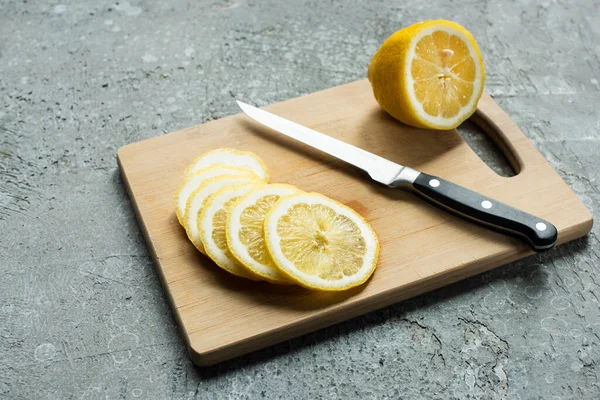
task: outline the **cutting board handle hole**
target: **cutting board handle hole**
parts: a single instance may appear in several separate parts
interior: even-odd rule
[[[486,118],[482,118],[481,114],[477,113],[457,128],[460,135],[463,139],[486,165],[499,176],[506,177],[512,177],[516,175],[521,171],[522,167],[520,159],[511,149],[511,147],[495,124],[490,123]]]

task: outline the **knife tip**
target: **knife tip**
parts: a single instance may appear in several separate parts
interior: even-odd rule
[[[249,105],[241,101],[237,100],[236,101],[237,105],[243,110],[247,107],[251,107]]]

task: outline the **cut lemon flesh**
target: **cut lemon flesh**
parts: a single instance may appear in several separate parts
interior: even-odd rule
[[[266,182],[269,180],[269,172],[263,160],[255,154],[251,152],[243,151],[227,148],[221,148],[207,152],[195,159],[185,172],[186,175],[190,175],[199,170],[216,163],[221,163],[238,167],[244,167],[252,170],[258,177]]]
[[[253,171],[248,168],[236,167],[226,164],[218,163],[199,170],[185,177],[176,192],[174,198],[176,214],[179,221],[184,226],[183,220],[187,201],[192,193],[205,181],[208,179],[224,175],[238,175],[255,179],[260,179]]]
[[[256,185],[251,183],[237,185],[226,187],[213,194],[206,200],[205,205],[199,215],[197,220],[198,228],[203,245],[207,255],[221,268],[235,275],[250,279],[261,280],[260,276],[256,275],[242,265],[231,253],[227,244],[226,231],[226,225],[228,210],[231,206],[243,196],[256,187]]]
[[[357,213],[348,207],[316,193],[302,193],[280,198],[265,217],[264,225],[267,248],[278,269],[299,284],[309,288],[321,290],[344,290],[364,283],[373,273],[378,259],[379,243],[375,233],[368,223]]]
[[[295,186],[281,184],[271,184],[254,189],[233,205],[228,211],[227,225],[226,230],[228,247],[234,257],[244,266],[252,272],[267,280],[277,283],[291,283],[290,279],[280,272],[267,250],[264,235],[264,220],[266,215],[280,198],[300,192]]]
[[[263,180],[258,180],[252,177],[247,177],[236,175],[222,175],[204,181],[190,196],[187,202],[183,220],[185,229],[190,240],[200,252],[205,253],[204,247],[198,229],[197,219],[203,207],[206,200],[209,196],[226,187],[246,183],[252,183],[256,185],[264,184]]]
[[[385,110],[400,121],[416,127],[439,129],[453,129],[475,112],[484,87],[485,71],[482,56],[472,35],[462,26],[453,22],[444,20],[421,22],[400,30],[388,38],[374,56],[369,68],[369,78],[376,99]]]

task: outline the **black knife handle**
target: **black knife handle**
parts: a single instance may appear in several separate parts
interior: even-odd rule
[[[557,230],[555,226],[547,221],[470,190],[438,177],[426,174],[421,172],[412,183],[415,192],[427,200],[444,209],[482,224],[497,229],[506,233],[518,236],[526,240],[534,251],[538,252],[548,250],[555,245],[557,238]]]

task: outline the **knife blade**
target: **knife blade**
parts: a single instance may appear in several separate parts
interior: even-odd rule
[[[346,162],[367,172],[372,179],[391,188],[401,188],[409,190],[442,209],[490,228],[519,237],[527,242],[534,251],[544,251],[553,247],[557,241],[558,231],[554,225],[545,220],[473,191],[436,176],[430,175],[396,163],[357,147],[245,103],[237,101],[238,105],[247,116],[267,127]]]
[[[333,156],[357,167],[368,173],[371,178],[376,181],[385,185],[389,185],[397,181],[399,175],[411,175],[416,177],[416,171],[407,174],[407,167],[403,166],[371,153],[352,145],[316,131],[268,112],[239,101],[237,102],[241,109],[250,117],[256,121],[274,130]],[[401,173],[405,170],[404,174]]]

